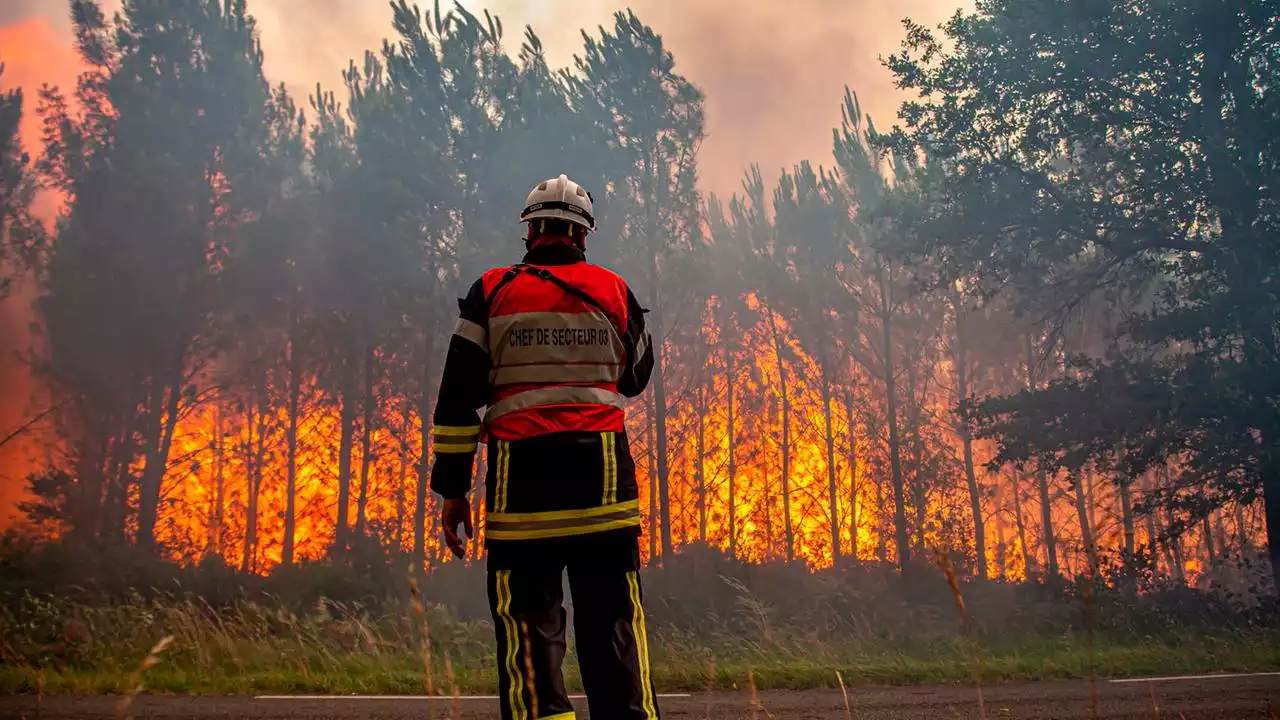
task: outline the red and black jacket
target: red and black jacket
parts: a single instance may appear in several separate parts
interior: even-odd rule
[[[489,444],[486,492],[488,541],[539,539],[639,527],[638,492],[625,428],[624,399],[637,396],[647,387],[653,364],[653,351],[640,306],[625,282],[612,271],[586,262],[582,251],[565,244],[551,244],[532,248],[520,265],[490,269],[459,302],[460,318],[451,339],[434,416],[432,490],[445,498],[461,498],[469,491],[475,452],[482,436]]]

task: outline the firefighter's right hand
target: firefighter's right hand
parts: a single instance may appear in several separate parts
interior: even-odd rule
[[[441,511],[441,524],[443,528],[446,544],[456,558],[462,558],[466,551],[466,542],[471,538],[473,533],[470,504],[467,498],[444,499]],[[465,534],[465,540],[458,535],[457,528],[461,523]]]

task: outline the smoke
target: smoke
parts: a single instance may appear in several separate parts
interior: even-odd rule
[[[961,6],[960,0],[701,0],[635,0],[630,4],[640,18],[658,31],[676,58],[676,68],[706,92],[707,136],[700,153],[701,188],[726,195],[739,190],[742,176],[751,163],[759,163],[767,179],[804,159],[829,166],[832,162],[832,130],[838,123],[845,84],[858,92],[864,109],[883,127],[891,126],[903,97],[878,59],[896,49],[903,33],[899,22],[904,16],[933,26]],[[318,82],[341,96],[341,70],[392,34],[388,4],[366,0],[250,0],[250,10],[258,19],[270,79],[287,85],[303,106]],[[40,124],[34,112],[36,89],[44,82],[71,89],[81,65],[74,51],[66,3],[55,0],[3,0],[0,4],[0,60],[6,64],[3,85],[26,87],[29,112],[22,130],[25,145],[34,155],[39,149]],[[610,27],[619,3],[590,0],[465,0],[463,5],[475,13],[487,8],[502,19],[508,51],[514,52],[521,43],[524,25],[531,25],[543,41],[552,64],[568,67],[582,46],[580,30],[596,35],[598,26]],[[29,298],[13,297],[0,306],[0,430],[17,425],[30,408],[31,379],[14,354],[28,348]],[[13,447],[0,450],[0,515],[11,506],[15,488],[28,465]],[[45,193],[36,208],[46,220],[54,216],[60,199]],[[108,0],[102,5],[109,14],[118,8],[119,0]]]
[[[24,116],[19,135],[24,148],[33,157],[38,155],[41,147],[41,122],[35,111],[39,86],[46,83],[70,89],[80,69],[79,60],[71,43],[68,19],[65,12],[49,15],[47,5],[31,0],[0,3],[0,61],[6,68],[0,79],[0,93],[19,87],[24,90]],[[9,297],[0,300],[0,440],[20,427],[41,410],[35,382],[23,357],[31,351],[33,338],[30,329],[34,288],[26,278],[18,278]],[[7,527],[17,515],[17,503],[24,498],[25,476],[38,467],[39,444],[29,435],[24,435],[0,447],[0,529]],[[51,223],[62,199],[50,191],[37,194],[34,209],[38,216]]]
[[[900,22],[906,17],[934,26],[971,0],[686,0],[632,0],[630,7],[661,34],[676,58],[677,68],[706,93],[707,137],[700,154],[701,186],[724,195],[738,190],[744,171],[755,161],[770,176],[805,159],[831,165],[831,129],[838,125],[844,85],[857,91],[863,106],[885,128],[894,121],[898,104],[904,99],[878,58],[896,50],[903,34]],[[303,105],[319,80],[326,89],[341,89],[341,70],[392,34],[388,4],[363,0],[257,0],[249,3],[251,12],[258,18],[270,78],[287,85]],[[553,64],[566,66],[581,49],[581,29],[596,35],[598,26],[612,27],[612,14],[624,4],[605,0],[464,0],[463,5],[475,13],[488,9],[502,19],[509,51],[518,49],[525,25],[531,25],[542,39]],[[68,82],[60,59],[73,54],[65,4],[46,0],[7,0],[0,20],[21,29],[20,48],[39,43],[52,53],[51,60],[30,58],[29,65],[41,81]],[[5,56],[14,54],[9,42],[0,41]],[[109,13],[118,6],[118,0],[102,3]],[[425,12],[435,4],[420,2]]]
[[[832,162],[832,129],[838,125],[845,84],[858,93],[864,109],[883,127],[891,126],[904,95],[893,87],[891,76],[879,59],[896,50],[903,35],[901,20],[906,17],[933,26],[970,2],[958,0],[755,0],[749,3],[738,0],[634,0],[629,6],[661,35],[676,59],[676,69],[697,84],[706,93],[707,135],[700,154],[701,187],[725,195],[739,190],[744,171],[756,161],[768,177],[805,159],[829,166]],[[385,3],[362,0],[270,0],[250,4],[259,21],[269,74],[277,81],[284,81],[301,100],[313,92],[318,80],[328,89],[340,88],[342,69],[391,35],[390,11]],[[599,27],[611,28],[614,14],[623,4],[593,0],[464,0],[463,5],[476,14],[487,9],[502,20],[508,52],[517,51],[527,24],[541,37],[553,65],[569,66],[582,47],[581,30],[597,36]]]
[[[16,282],[8,298],[0,303],[0,441],[21,427],[41,411],[35,383],[24,358],[31,350],[33,339],[29,327],[33,289],[31,282]],[[17,503],[25,498],[25,476],[39,467],[40,445],[29,432],[0,447],[0,529],[7,527],[17,514]]]
[[[754,161],[769,178],[805,159],[828,166],[832,165],[832,129],[838,125],[845,84],[858,93],[865,113],[870,112],[881,127],[891,126],[904,95],[893,87],[891,75],[878,59],[895,51],[903,35],[900,21],[905,17],[933,26],[961,8],[961,0],[760,0],[745,2],[738,0],[634,0],[630,5],[640,19],[660,33],[676,60],[676,68],[706,93],[706,138],[699,155],[700,185],[704,190],[727,194],[740,190],[743,174]],[[477,0],[469,5],[490,7],[503,18],[509,41],[518,42],[517,29],[528,22],[545,41],[554,60],[567,64],[581,45],[579,26],[596,34],[596,26],[612,27],[612,4],[543,0],[539,2]]]

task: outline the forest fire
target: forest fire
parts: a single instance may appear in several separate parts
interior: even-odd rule
[[[833,564],[824,407],[816,362],[792,335],[785,319],[751,296],[746,303],[757,315],[750,326],[733,330],[743,343],[733,350],[733,374],[728,373],[721,330],[708,318],[701,334],[707,361],[679,390],[669,419],[671,531],[674,545],[708,544],[756,563],[788,558],[788,504],[791,554],[815,570]],[[287,498],[287,408],[284,384],[268,387],[265,407],[246,407],[244,399],[211,397],[178,420],[163,488],[157,535],[173,559],[191,563],[211,554],[248,572],[265,573],[282,563]],[[892,495],[873,379],[856,376],[832,392],[832,438],[841,557],[867,561],[894,561]],[[377,390],[369,427],[358,417],[352,445],[352,487],[347,522],[386,546],[408,554],[412,544],[420,433],[417,418],[386,381]],[[295,561],[319,559],[333,546],[337,524],[340,412],[313,381],[302,393],[296,450]],[[1034,478],[1009,471],[987,475],[989,553],[985,560],[991,574],[1015,580],[1045,563]],[[913,528],[915,547],[962,549],[967,496],[944,488],[955,483],[918,476],[913,468],[911,482],[928,484],[926,509],[908,515],[925,518],[923,530]],[[651,409],[642,400],[631,406],[629,423],[642,490],[646,554],[661,554],[656,532]],[[1087,520],[1102,552],[1116,553],[1125,547],[1117,496],[1090,478],[1086,488]],[[1065,492],[1055,492],[1051,509],[1063,571],[1082,572],[1087,563],[1075,503]],[[446,562],[433,511],[427,513],[427,563]],[[1136,545],[1157,546],[1159,531],[1152,523],[1137,529]],[[921,413],[949,413],[940,394]],[[1199,574],[1197,560],[1180,561],[1188,578]],[[940,451],[959,456],[958,438],[952,437]],[[477,457],[477,495],[484,473],[484,452]],[[1203,542],[1192,532],[1182,542]]]
[[[37,279],[41,382],[61,404],[54,432],[66,452],[33,477],[34,518],[70,535],[132,541],[189,564],[214,556],[249,575],[362,544],[430,565],[444,563],[433,499],[422,485],[430,464],[429,418],[456,295],[479,269],[515,260],[508,220],[528,168],[582,161],[584,185],[599,189],[600,228],[588,257],[633,278],[663,341],[655,391],[631,403],[628,424],[642,485],[646,561],[700,543],[752,562],[797,561],[817,570],[852,560],[907,565],[946,550],[965,574],[1012,579],[1087,574],[1140,561],[1179,578],[1260,546],[1264,523],[1258,489],[1198,454],[1205,447],[1260,463],[1241,440],[1259,429],[1176,428],[1153,459],[1128,440],[1171,430],[1130,407],[1134,427],[1095,422],[1113,397],[1169,377],[1175,357],[1132,377],[1087,372],[1102,357],[1074,358],[1125,338],[1127,325],[1091,308],[1114,300],[1070,282],[1033,315],[1019,307],[1040,298],[1040,286],[1077,268],[1040,268],[1043,278],[993,299],[983,296],[984,272],[1004,283],[1012,271],[926,244],[942,238],[968,249],[975,241],[928,199],[962,187],[962,177],[918,193],[932,178],[914,157],[886,148],[851,89],[845,93],[830,169],[802,160],[768,189],[757,166],[727,203],[698,192],[697,151],[704,136],[703,93],[675,70],[660,37],[633,15],[619,12],[569,76],[551,71],[536,35],[508,55],[497,23],[459,8],[433,19],[396,6],[397,41],[346,68],[344,101],[318,87],[307,115],[285,89],[268,82],[255,23],[243,4],[193,6],[177,33],[159,6],[133,6],[113,21],[85,2],[75,20],[87,66],[73,92],[46,91],[39,102],[46,149],[40,163],[17,163],[23,182],[39,182],[71,200],[48,242],[24,259]],[[999,428],[976,439],[964,412],[987,400],[1004,401]],[[1140,238],[1180,225],[1173,217]],[[1161,386],[1139,397],[1176,397]],[[1042,167],[1072,168],[1057,156]],[[1013,197],[1007,213],[1032,202]]]

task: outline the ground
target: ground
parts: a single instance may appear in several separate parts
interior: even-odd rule
[[[769,718],[804,720],[919,718],[989,718],[1003,720],[1068,720],[1074,718],[1138,719],[1162,718],[1239,720],[1280,718],[1280,673],[1185,677],[1135,681],[1065,681],[1003,684],[982,689],[980,706],[978,689],[972,686],[864,687],[850,689],[847,703],[841,690],[760,692],[754,704],[750,693],[695,693],[661,699],[663,717],[672,720],[765,720]],[[160,720],[358,720],[418,720],[431,717],[470,720],[497,717],[496,701],[490,698],[459,699],[455,716],[452,700],[429,701],[415,697],[379,698],[257,698],[250,696],[193,697],[140,696],[123,708],[121,696],[38,696],[0,697],[0,719],[101,720],[130,716]]]

